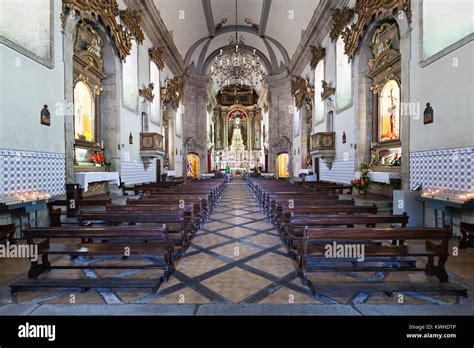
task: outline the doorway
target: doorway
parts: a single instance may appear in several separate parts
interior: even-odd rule
[[[279,178],[288,178],[289,176],[289,157],[288,153],[280,153],[282,154],[278,155],[277,161],[278,175]]]
[[[197,178],[199,174],[199,157],[198,155],[193,153],[189,153],[188,155],[187,153],[187,177],[190,177]]]

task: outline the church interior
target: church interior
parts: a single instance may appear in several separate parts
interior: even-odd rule
[[[474,315],[474,56],[474,2],[467,0],[0,0],[0,316],[125,315],[205,315],[349,316],[442,315],[463,316]]]

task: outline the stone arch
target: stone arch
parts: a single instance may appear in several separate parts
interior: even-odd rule
[[[354,91],[358,91],[357,95],[354,95],[354,110],[355,116],[354,141],[357,145],[357,149],[355,149],[355,161],[356,167],[362,161],[368,161],[369,159],[372,130],[373,95],[370,89],[371,81],[365,74],[367,70],[367,62],[372,56],[372,51],[368,45],[376,30],[382,22],[391,20],[396,22],[399,30],[400,40],[401,68],[400,76],[402,85],[401,94],[401,105],[408,102],[410,98],[410,78],[411,41],[410,34],[411,28],[408,15],[403,11],[394,13],[389,19],[371,22],[364,31],[364,35],[361,38],[359,47],[354,57],[353,66],[354,82]],[[402,160],[401,174],[402,176],[402,189],[407,189],[409,186],[409,131],[410,121],[409,117],[401,117],[401,128]]]
[[[120,102],[118,98],[121,86],[120,82],[121,68],[121,63],[113,42],[108,34],[107,30],[99,23],[92,21],[87,21],[97,32],[103,40],[104,44],[102,48],[103,66],[106,77],[102,82],[102,88],[99,106],[101,114],[100,124],[98,125],[100,133],[106,149],[106,155],[114,170],[120,171],[119,137],[116,135],[120,133],[120,124],[119,120],[120,110]],[[64,17],[63,26],[64,89],[65,93],[64,117],[65,129],[66,183],[74,183],[74,128],[73,109],[74,101],[73,96],[74,80],[73,67],[75,35],[76,29],[81,22],[87,20],[82,18],[73,12]]]

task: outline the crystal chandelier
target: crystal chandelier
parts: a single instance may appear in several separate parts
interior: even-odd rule
[[[249,86],[255,89],[261,81],[265,71],[260,59],[256,54],[256,50],[251,54],[245,49],[244,38],[238,35],[238,13],[237,0],[235,0],[235,37],[230,37],[228,46],[225,50],[221,49],[219,56],[216,56],[211,67],[210,74],[220,90],[231,85]]]

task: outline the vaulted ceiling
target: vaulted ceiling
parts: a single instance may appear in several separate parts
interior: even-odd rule
[[[220,50],[228,44],[229,38],[235,31],[235,0],[153,0],[157,9],[187,67],[199,74],[205,74],[208,63]],[[295,51],[319,1],[320,0],[238,0],[238,25],[239,35],[243,36],[245,44],[249,49],[255,49],[266,65],[268,72],[277,73],[285,69]]]

